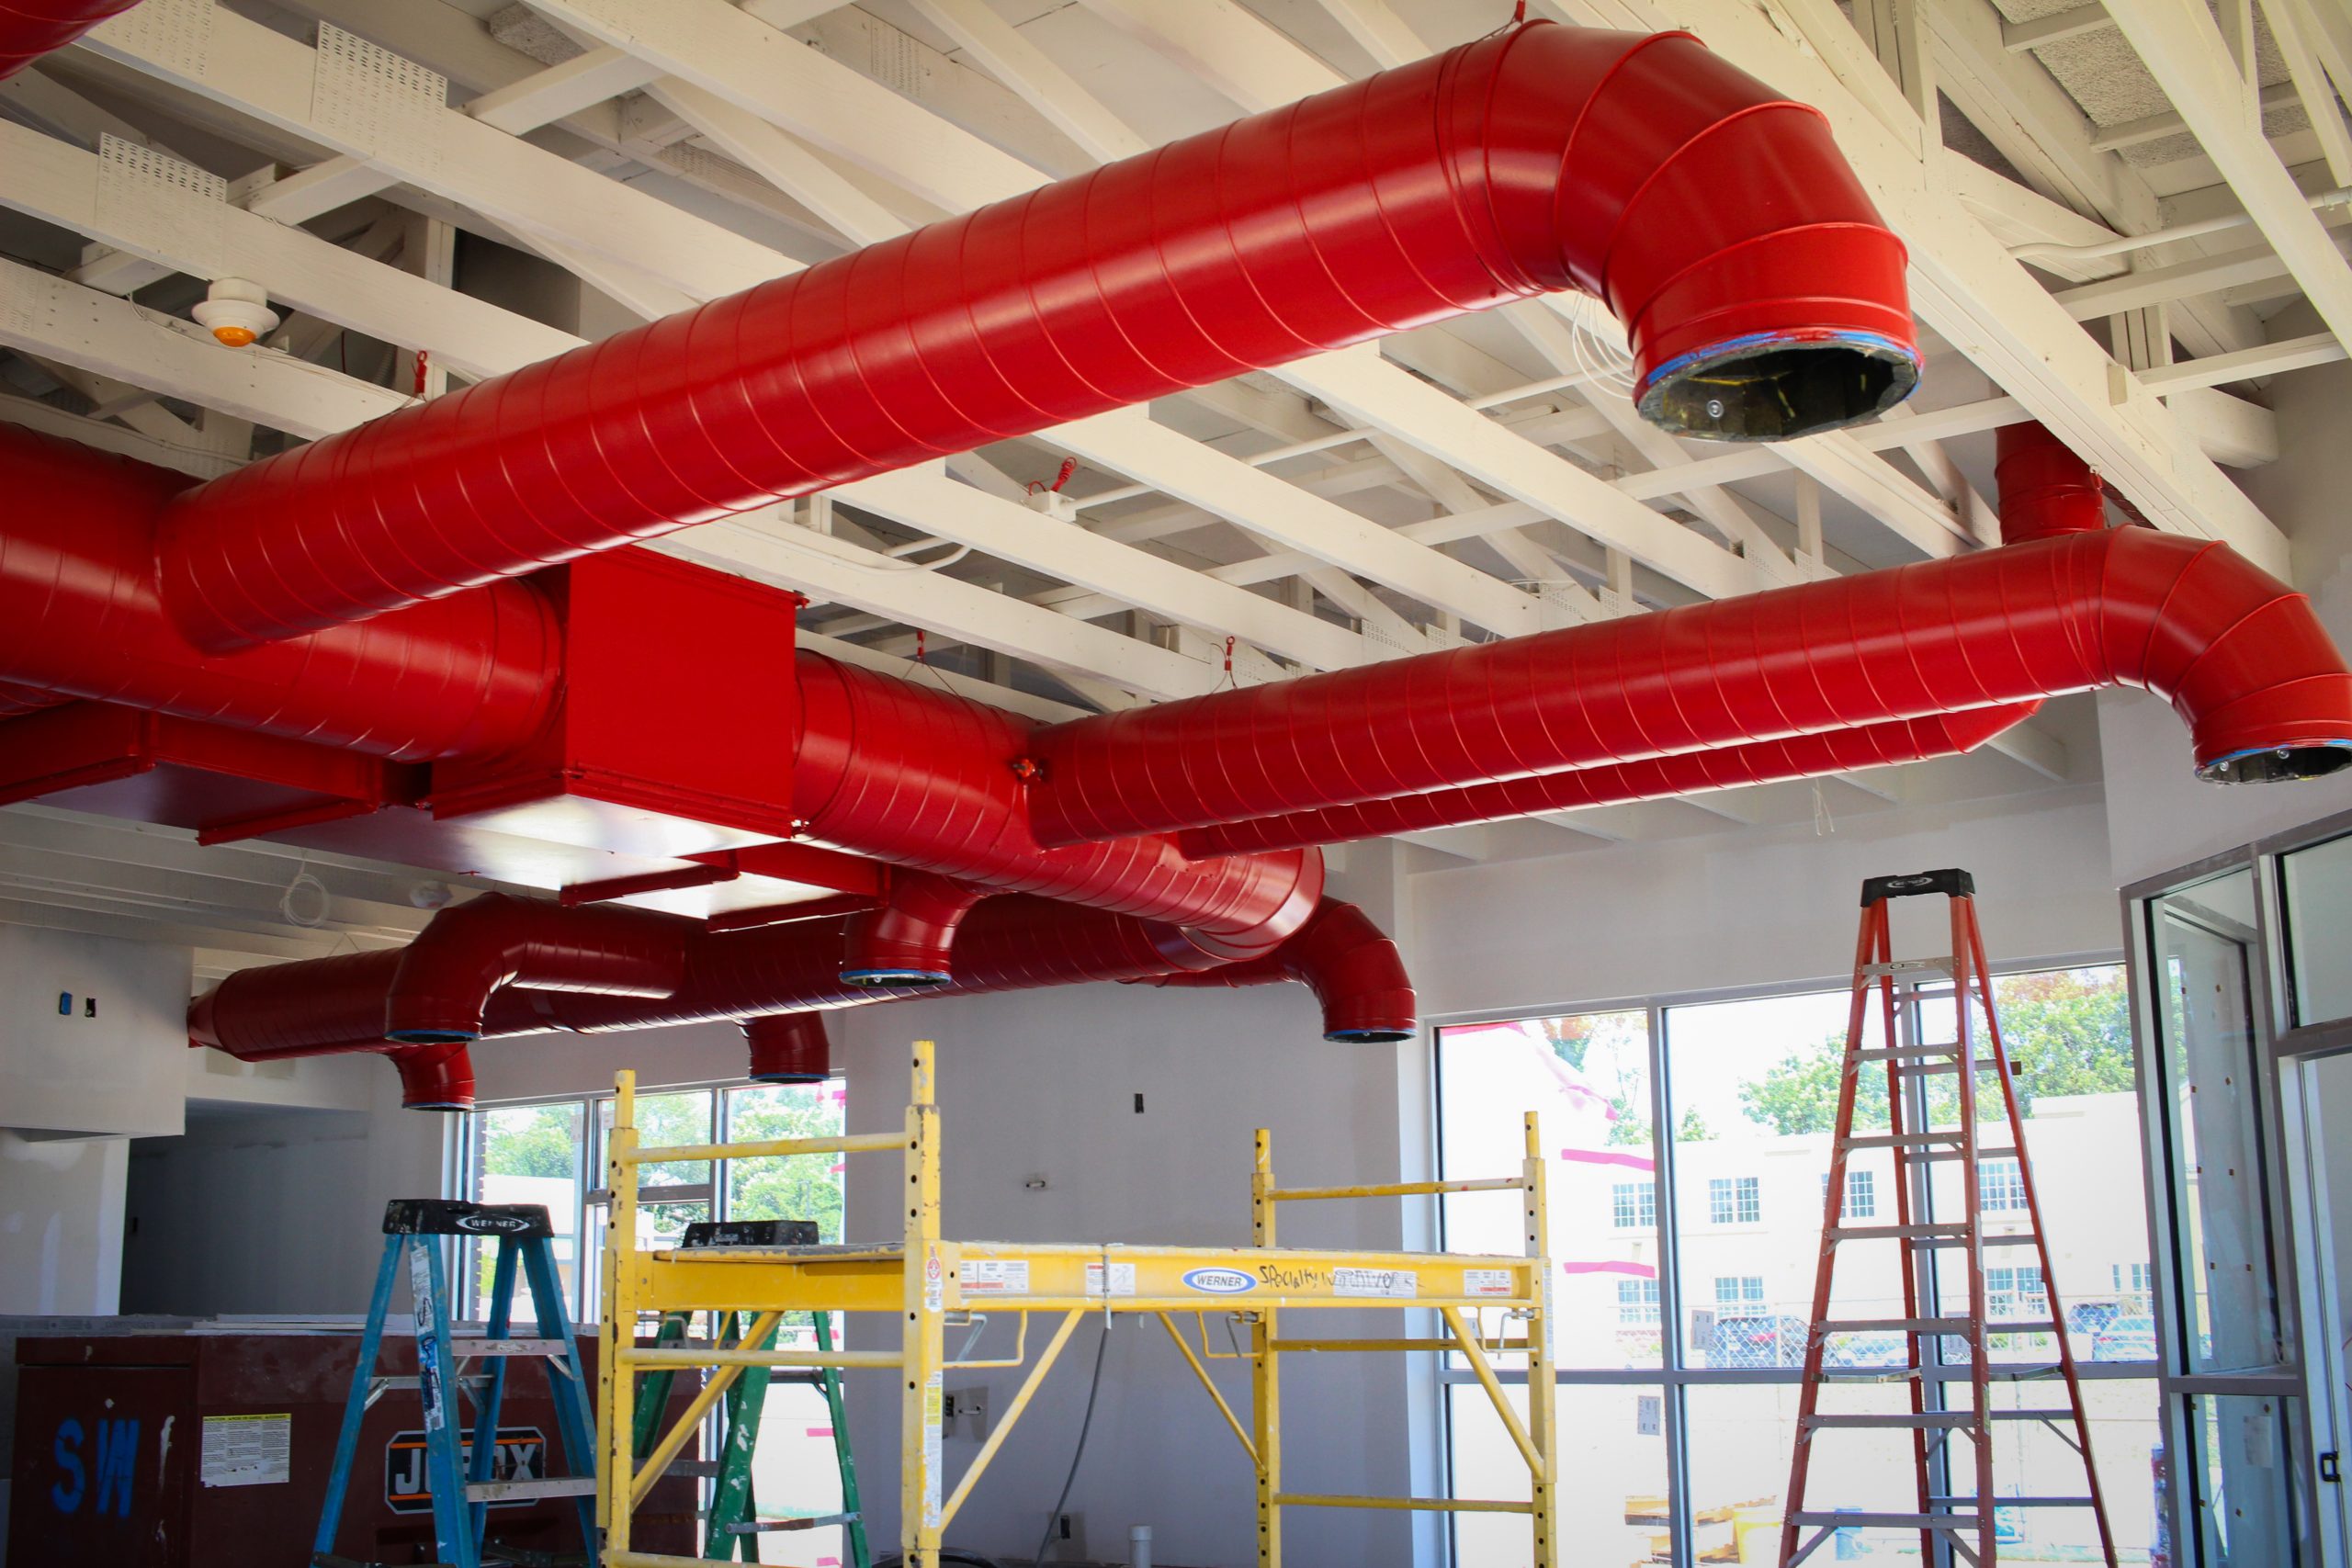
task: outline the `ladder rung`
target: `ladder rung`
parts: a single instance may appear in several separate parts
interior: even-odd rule
[[[1965,1157],[1966,1151],[1962,1149],[1928,1149],[1914,1156],[1925,1160],[1952,1159]],[[2013,1147],[1991,1147],[1980,1145],[1974,1152],[1979,1159],[2017,1156],[2018,1151]]]
[[[420,1377],[416,1374],[374,1376],[370,1382],[370,1399],[384,1392],[399,1391],[416,1392],[421,1388]],[[467,1388],[483,1388],[488,1386],[490,1375],[485,1372],[459,1376],[457,1382]]]
[[[1850,1528],[1871,1529],[1974,1530],[1980,1527],[1978,1516],[1944,1513],[1865,1513],[1853,1510],[1830,1513],[1803,1512],[1791,1515],[1787,1522],[1801,1528]]]
[[[1961,1066],[1954,1059],[1931,1064],[1898,1065],[1894,1070],[1899,1078],[1908,1079],[1945,1076],[1958,1077]],[[1980,1071],[1986,1070],[1984,1064],[1979,1063],[1976,1068]]]
[[[594,1495],[596,1489],[595,1477],[559,1477],[486,1482],[469,1484],[464,1490],[469,1501],[498,1501],[542,1497],[586,1496]]]
[[[1883,1239],[1900,1239],[1934,1242],[1941,1241],[1964,1242],[1971,1235],[1971,1227],[1964,1222],[1927,1224],[1832,1227],[1825,1233],[1826,1239],[1832,1241]]]
[[[1982,1237],[1982,1245],[1988,1247],[2038,1246],[2038,1236],[2032,1232],[1998,1235],[1989,1235]]]
[[[1974,1326],[1973,1319],[1962,1317],[1900,1317],[1882,1319],[1823,1320],[1816,1325],[1822,1334],[1850,1333],[1891,1333],[1955,1335],[1965,1334]]]
[[[1955,961],[1950,954],[1927,957],[1861,964],[1857,970],[1860,976],[1875,977],[1898,976],[1919,973],[1937,973],[1951,977]]]
[[[2077,1413],[2072,1406],[2045,1409],[1993,1409],[1988,1412],[1991,1418],[1998,1420],[2073,1421],[2077,1419]]]
[[[1885,1384],[1909,1382],[1920,1376],[1924,1369],[1915,1366],[1877,1368],[1824,1368],[1820,1374],[1820,1380],[1826,1382]]]
[[[2054,1321],[2046,1319],[2032,1320],[1987,1319],[1984,1325],[1987,1334],[2052,1333],[2056,1331],[2058,1326]]]
[[[767,1519],[732,1524],[729,1528],[729,1534],[746,1535],[773,1532],[808,1530],[862,1522],[862,1514],[854,1512],[785,1519]]]
[[[1973,1424],[1974,1415],[1965,1412],[1930,1412],[1905,1414],[1813,1414],[1800,1417],[1802,1422],[1817,1427],[1831,1428],[1901,1428],[1915,1429],[1963,1427]]]
[[[564,1357],[570,1348],[563,1340],[553,1338],[454,1338],[450,1342],[452,1355],[459,1359],[503,1357]]]
[[[1912,1044],[1900,1046],[1861,1048],[1849,1053],[1854,1059],[1863,1061],[1898,1060],[1904,1058],[1932,1055],[1947,1057],[1957,1055],[1957,1043],[1944,1043],[1938,1044]]]
[[[1961,1130],[1895,1134],[1854,1135],[1838,1140],[1840,1146],[1846,1149],[1882,1148],[1925,1148],[1931,1145],[1951,1144],[1963,1139],[1967,1135]],[[1930,1154],[1928,1157],[1948,1157]]]

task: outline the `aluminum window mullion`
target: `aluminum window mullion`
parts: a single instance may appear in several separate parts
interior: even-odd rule
[[[1653,1160],[1653,1189],[1656,1193],[1658,1247],[1658,1303],[1661,1335],[1659,1377],[1662,1438],[1665,1449],[1669,1551],[1675,1568],[1693,1568],[1692,1529],[1689,1515],[1688,1427],[1681,1376],[1687,1371],[1682,1344],[1682,1300],[1678,1187],[1675,1173],[1667,1043],[1667,1009],[1654,1002],[1645,1010],[1651,1079]]]

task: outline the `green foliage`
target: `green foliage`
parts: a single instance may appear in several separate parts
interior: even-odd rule
[[[832,1170],[842,1156],[826,1155],[730,1161],[729,1203],[730,1216],[740,1219],[776,1218],[814,1220],[822,1240],[830,1243],[842,1240],[843,1190],[841,1175]],[[842,1108],[822,1086],[775,1086],[739,1092],[732,1107],[731,1137],[738,1142],[838,1135],[842,1130]]]
[[[2042,972],[1996,979],[1996,993],[2004,1042],[2009,1053],[2021,1107],[2029,1113],[2041,1096],[2129,1092],[2134,1082],[2128,1003],[2120,970],[2104,967]],[[1845,1041],[1839,1034],[1788,1056],[1738,1089],[1743,1109],[1749,1120],[1783,1134],[1826,1134],[1834,1130]],[[1884,1071],[1866,1066],[1857,1080],[1856,1126],[1883,1129],[1888,1125],[1888,1096]],[[1929,1113],[1933,1124],[1948,1124],[1957,1118],[1957,1085],[1949,1077],[1931,1080]],[[1996,1120],[2005,1113],[1989,1077],[1979,1100],[1979,1120]]]
[[[482,1169],[485,1175],[569,1179],[576,1177],[579,1153],[580,1127],[577,1102],[501,1109],[489,1112],[484,1133]]]
[[[1607,1091],[1613,1115],[1604,1141],[1611,1146],[1648,1148],[1652,1141],[1651,1124],[1644,1113],[1649,1098],[1645,1066],[1647,1054],[1646,1016],[1637,1011],[1552,1017],[1536,1021],[1556,1055],[1585,1077],[1596,1091]]]

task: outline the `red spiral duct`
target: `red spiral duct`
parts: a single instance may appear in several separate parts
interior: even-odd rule
[[[1396,943],[1354,905],[1326,898],[1306,924],[1278,948],[1262,957],[1205,970],[1170,974],[1138,982],[1157,986],[1238,987],[1291,981],[1302,982],[1313,991],[1322,1008],[1324,1038],[1334,1042],[1390,1043],[1411,1038],[1418,1032],[1417,998]]]
[[[492,993],[504,987],[638,998],[672,996],[683,979],[687,926],[675,919],[625,906],[601,905],[576,908],[492,892],[441,910],[401,953],[380,1026],[384,1038],[401,1044],[460,1042],[478,1038]]]
[[[821,1012],[795,1012],[746,1018],[741,1023],[749,1053],[748,1077],[754,1082],[797,1084],[820,1082],[831,1075],[831,1044]]]
[[[195,642],[219,650],[317,630],[740,511],[1537,293],[1577,287],[1600,295],[1628,327],[1646,415],[1678,429],[1723,437],[1783,439],[1866,418],[1906,395],[1917,374],[1902,245],[1882,224],[1816,110],[1784,99],[1681,34],[1641,36],[1537,24],[1469,44],[955,218],[303,446],[194,490],[174,504],[160,558],[166,603]]]
[[[1178,836],[1185,853],[1203,856],[1269,851],[1297,844],[1322,844],[1604,805],[1668,798],[1697,791],[1816,777],[1850,769],[1898,763],[1963,753],[2031,716],[2040,705],[2028,702],[1675,755],[1457,788],[1189,830]]]
[[[0,81],[5,81],[35,60],[66,47],[96,26],[137,4],[139,0],[0,0]]]
[[[863,987],[839,978],[846,921],[835,919],[714,934],[684,918],[645,913],[674,928],[684,944],[684,966],[678,988],[666,998],[649,998],[504,987],[492,994],[481,1022],[481,1038],[552,1031],[615,1031],[860,1005],[877,1001],[1144,977],[1219,963],[1173,927],[1033,897],[1016,896],[987,899],[967,918],[958,935],[956,979],[942,987]],[[249,1060],[387,1048],[383,1023],[403,952],[395,949],[251,968],[231,975],[190,1004],[190,1039]],[[548,905],[550,919],[583,914]]]
[[[225,656],[192,648],[164,613],[154,577],[155,516],[186,477],[0,424],[0,467],[12,498],[0,534],[0,680],[67,696],[106,701],[412,761],[497,750],[531,736],[547,717],[560,676],[561,634],[552,606],[534,586],[513,581],[358,625]]]
[[[1199,828],[1476,784],[2040,698],[2109,685],[2140,686],[2166,699],[2189,725],[2199,773],[2214,782],[2256,782],[2330,773],[2352,758],[2352,676],[2305,599],[2222,545],[2140,528],[2059,537],[1072,721],[1038,732],[1029,817],[1040,839],[1050,844]]]
[[[0,682],[0,720],[41,711],[74,700],[65,695],[34,687],[4,682]]]
[[[1324,869],[1317,851],[1191,861],[1163,834],[1048,849],[1039,844],[1029,824],[1030,782],[1016,766],[1034,743],[1035,727],[1023,718],[955,695],[803,652],[797,660],[803,728],[795,760],[792,808],[812,841],[999,891],[1032,893],[1187,928],[1190,939],[1221,959],[1255,957],[1299,929],[1322,892]]]

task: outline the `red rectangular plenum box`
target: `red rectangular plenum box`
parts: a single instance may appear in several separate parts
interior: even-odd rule
[[[798,711],[793,661],[799,596],[634,547],[593,556],[532,578],[558,603],[564,621],[564,690],[560,710],[539,738],[506,756],[439,764],[433,769],[429,797],[434,816],[531,838],[641,856],[684,857],[792,837],[791,786]]]
[[[356,1333],[201,1331],[18,1338],[17,1375],[7,1562],[24,1568],[301,1568],[310,1559],[359,1337]],[[421,1411],[413,1391],[390,1390],[367,1413],[335,1551],[354,1561],[395,1563],[435,1561],[428,1495],[421,1492]],[[519,1463],[521,1475],[567,1473],[540,1363],[514,1361],[502,1410],[500,1471]],[[561,1497],[491,1509],[489,1539],[534,1552],[566,1554],[581,1551],[575,1503]],[[661,1481],[636,1517],[644,1551],[694,1554],[695,1482],[674,1474]],[[254,1470],[228,1457],[266,1451],[283,1440],[286,1480],[222,1483]],[[387,1333],[379,1372],[413,1375],[413,1339]],[[671,1413],[682,1413],[698,1381],[688,1375],[673,1385]],[[595,1337],[580,1338],[589,1387],[595,1387]]]

